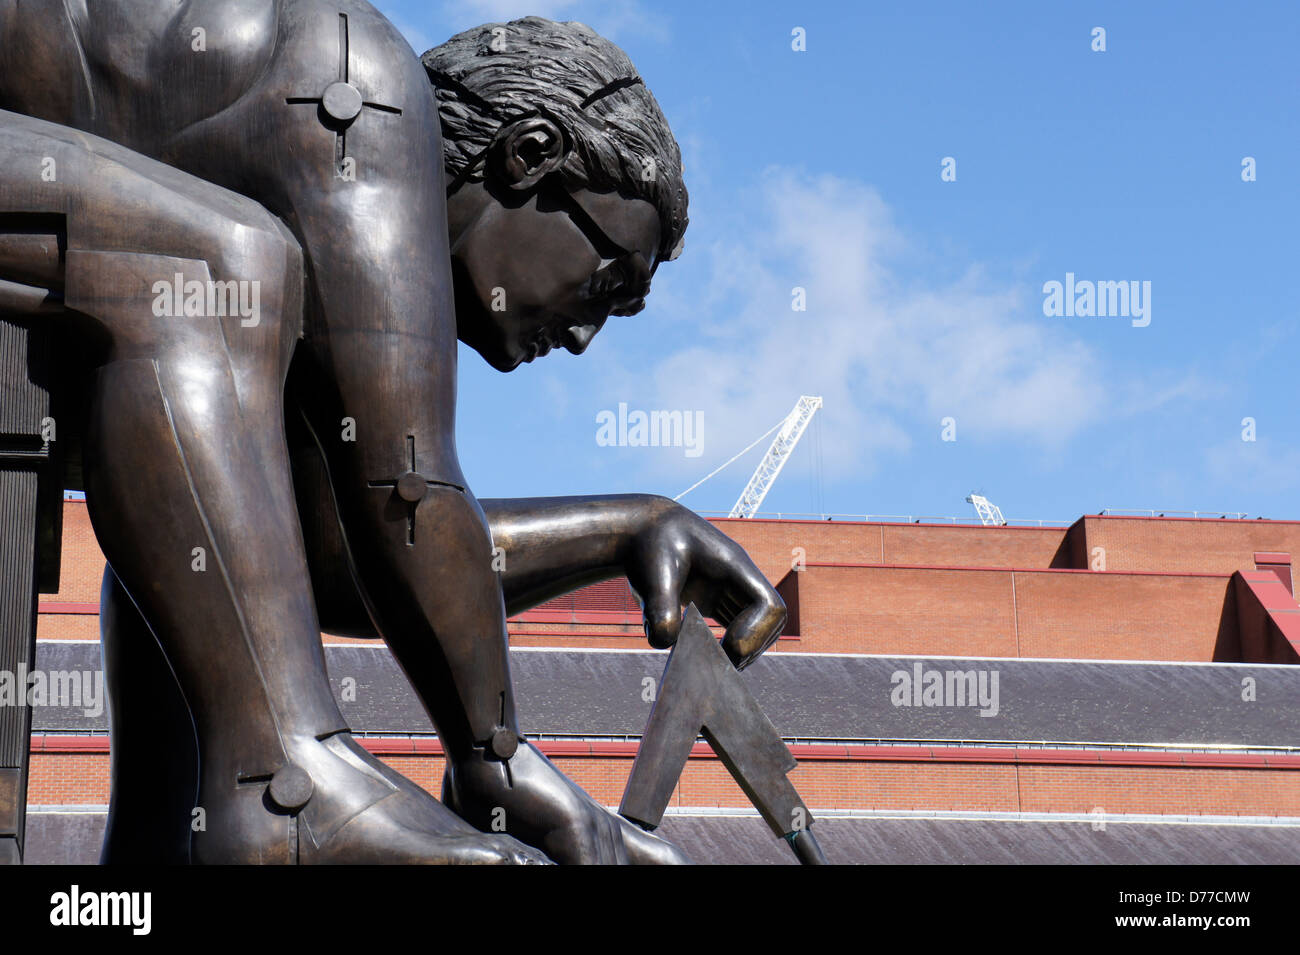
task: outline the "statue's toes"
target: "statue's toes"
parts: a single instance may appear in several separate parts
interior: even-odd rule
[[[412,820],[404,793],[400,792],[369,807],[349,821],[321,845],[302,846],[299,861],[315,864],[537,865],[551,863],[545,855],[507,835],[479,833],[468,827],[465,832],[430,831]]]
[[[502,850],[506,857],[502,860],[505,864],[528,865],[552,865],[556,864],[544,853],[533,847],[524,844],[513,839],[502,840],[508,844],[502,845]]]

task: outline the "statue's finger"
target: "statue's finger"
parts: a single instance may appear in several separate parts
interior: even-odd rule
[[[760,600],[752,604],[744,610],[731,622],[723,641],[724,650],[738,670],[742,670],[756,659],[779,638],[786,616],[784,606],[767,600]]]
[[[656,649],[665,649],[674,645],[679,635],[682,621],[682,609],[679,592],[658,591],[645,602],[645,630],[648,642]]]
[[[671,549],[665,548],[647,556],[634,574],[630,574],[632,585],[642,600],[647,640],[655,649],[664,649],[675,644],[682,622],[682,595],[688,572],[681,557]]]

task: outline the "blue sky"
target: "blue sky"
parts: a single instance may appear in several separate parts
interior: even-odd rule
[[[388,0],[378,3],[420,52],[467,27],[532,14],[587,23],[625,48],[661,104],[682,147],[692,210],[684,254],[659,270],[646,310],[633,318],[612,318],[583,357],[560,352],[504,376],[462,347],[458,432],[464,468],[482,497],[638,491],[676,495],[766,431],[805,393],[825,396],[824,408],[765,502],[763,511],[970,516],[966,494],[982,490],[1011,518],[1069,519],[1102,507],[1222,510],[1300,519],[1300,426],[1296,409],[1297,255],[1300,71],[1295,69],[1300,7],[1293,3],[885,3],[647,2],[643,0]],[[699,411],[704,418],[702,454],[689,458],[682,448],[601,447],[595,416],[621,402],[633,409]],[[1151,282],[1150,325],[1136,328],[1127,317],[1045,317],[1043,283],[1082,280]],[[683,499],[698,510],[728,510],[761,456],[761,446]],[[956,182],[940,181],[942,158],[956,159]],[[1256,159],[1257,181],[1242,182],[1242,159]],[[1094,26],[1106,29],[1106,52],[1092,51]],[[807,311],[790,308],[795,286],[806,289]],[[793,28],[806,30],[806,52],[791,50]],[[956,441],[942,441],[944,417],[956,419]],[[1241,440],[1247,417],[1255,419],[1255,441]]]

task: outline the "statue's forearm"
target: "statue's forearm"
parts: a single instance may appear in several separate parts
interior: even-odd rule
[[[617,576],[624,572],[629,547],[639,531],[674,504],[658,495],[623,495],[481,500],[495,544],[505,552],[501,576],[507,611],[512,615],[585,585]]]

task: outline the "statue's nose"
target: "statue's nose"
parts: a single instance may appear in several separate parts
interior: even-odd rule
[[[595,336],[603,326],[603,322],[597,324],[577,325],[571,326],[567,329],[564,343],[566,350],[576,355],[582,354]]]

